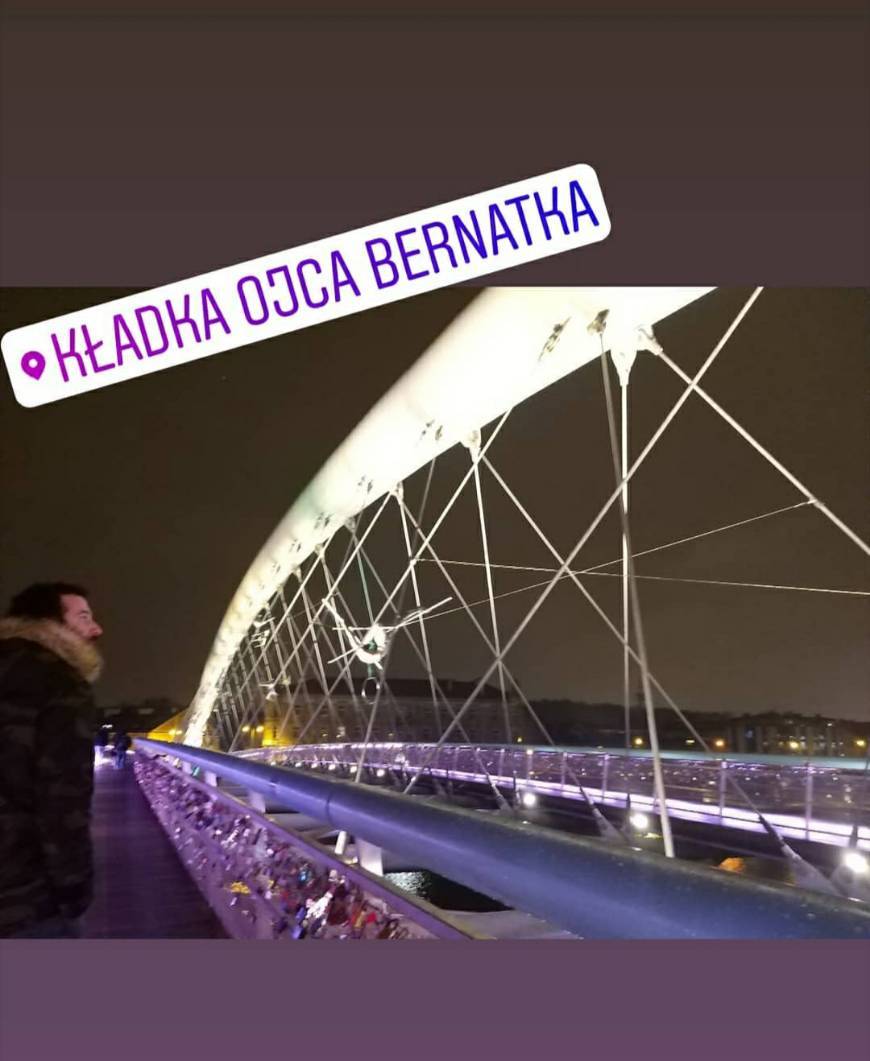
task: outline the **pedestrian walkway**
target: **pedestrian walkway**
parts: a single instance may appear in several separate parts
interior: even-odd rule
[[[83,933],[86,938],[118,939],[167,938],[225,938],[226,934],[191,879],[136,783],[131,763],[124,770],[115,770],[109,762],[96,766],[92,829],[95,853],[95,899],[84,920]]]

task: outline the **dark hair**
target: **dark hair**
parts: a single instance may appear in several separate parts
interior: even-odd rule
[[[35,619],[50,619],[63,622],[62,595],[73,595],[88,598],[88,591],[82,587],[74,584],[62,582],[32,584],[12,598],[7,614],[12,617]]]

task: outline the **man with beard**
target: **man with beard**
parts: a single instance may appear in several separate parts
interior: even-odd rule
[[[90,808],[93,785],[94,702],[91,686],[101,670],[101,659],[94,642],[103,633],[90,610],[87,591],[76,585],[60,582],[34,584],[13,598],[6,618],[0,621],[0,938],[74,938],[79,935],[78,921],[91,902],[93,873],[90,828]]]

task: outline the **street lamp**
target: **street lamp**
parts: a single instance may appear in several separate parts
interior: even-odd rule
[[[867,857],[858,851],[853,849],[846,852],[843,857],[842,861],[845,867],[857,875],[862,875],[867,873],[870,868]]]

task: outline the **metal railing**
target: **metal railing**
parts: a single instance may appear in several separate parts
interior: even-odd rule
[[[427,904],[409,897],[378,878],[335,857],[331,851],[284,828],[237,799],[148,754],[137,752],[134,768],[139,785],[193,879],[231,937],[247,939],[377,939],[474,938]]]
[[[752,806],[753,802],[784,837],[842,846],[847,845],[856,829],[857,846],[870,851],[870,777],[862,760],[789,760],[784,757],[696,755],[691,757],[666,752],[662,762],[671,817],[760,833],[766,832]],[[431,744],[374,743],[366,749],[365,762],[369,771],[383,770],[405,779],[425,763],[427,772],[443,779],[488,784],[481,763],[497,785],[506,789],[583,801],[577,780],[597,803],[624,809],[629,795],[634,810],[652,810],[654,798],[650,753],[510,746],[446,744],[437,749]],[[246,758],[275,765],[314,765],[344,773],[358,764],[363,746],[359,744],[314,744],[285,748],[261,749],[240,753]]]
[[[483,894],[579,936],[609,938],[870,938],[870,909],[839,898],[751,880],[589,838],[570,836],[511,820],[383,790],[293,768],[272,766],[230,755],[140,739],[136,744],[141,751],[186,764],[216,783],[218,779],[260,794],[270,805],[294,810]]]

